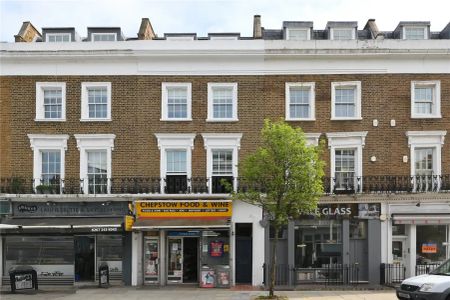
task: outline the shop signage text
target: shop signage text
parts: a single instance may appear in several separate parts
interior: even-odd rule
[[[122,216],[128,214],[128,204],[125,202],[32,202],[13,202],[13,215],[22,217],[26,216],[35,217],[44,217],[48,216],[55,217],[86,216]]]
[[[435,243],[426,243],[422,244],[422,253],[437,253],[437,244]]]
[[[219,201],[215,200],[181,201],[166,200],[160,201],[140,201],[136,202],[136,215],[139,217],[231,217],[232,211],[232,204],[231,200],[223,200]]]

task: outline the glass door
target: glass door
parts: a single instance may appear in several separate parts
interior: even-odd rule
[[[183,238],[169,237],[168,240],[168,283],[183,283]]]
[[[144,283],[159,283],[159,242],[158,238],[152,237],[145,237],[144,240]]]

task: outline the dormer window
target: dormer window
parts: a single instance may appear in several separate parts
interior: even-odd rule
[[[46,42],[71,42],[71,34],[69,33],[47,33],[46,36]]]
[[[289,40],[297,40],[295,41],[304,40],[310,40],[310,29],[306,28],[296,29],[298,28],[286,28],[286,39]]]
[[[117,34],[115,33],[92,33],[92,39],[90,39],[94,42],[105,41],[117,41]]]
[[[418,26],[404,26],[403,29],[403,39],[418,40],[428,39],[427,38],[427,29],[426,27]]]
[[[356,32],[355,28],[331,28],[330,31],[330,39],[333,40],[351,40],[355,39],[355,32]]]

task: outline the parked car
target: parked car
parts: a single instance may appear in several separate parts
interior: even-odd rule
[[[396,292],[397,298],[400,299],[429,300],[450,300],[450,259],[443,263],[433,271],[428,274],[412,277],[404,280]]]

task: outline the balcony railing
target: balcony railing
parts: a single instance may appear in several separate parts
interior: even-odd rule
[[[89,178],[83,179],[73,178],[57,179],[45,182],[37,179],[19,177],[5,178],[0,178],[0,194],[197,194],[201,193],[210,194],[219,194],[228,193],[234,190],[243,192],[252,189],[263,193],[267,190],[264,182],[250,186],[246,181],[240,178],[226,177],[191,177],[181,176],[171,177],[166,178],[152,177],[141,177]],[[364,193],[368,194],[397,193],[450,192],[450,175],[438,175],[402,176],[384,175],[382,176],[373,176],[355,177],[347,181],[328,177],[323,179],[324,194],[357,194]]]

